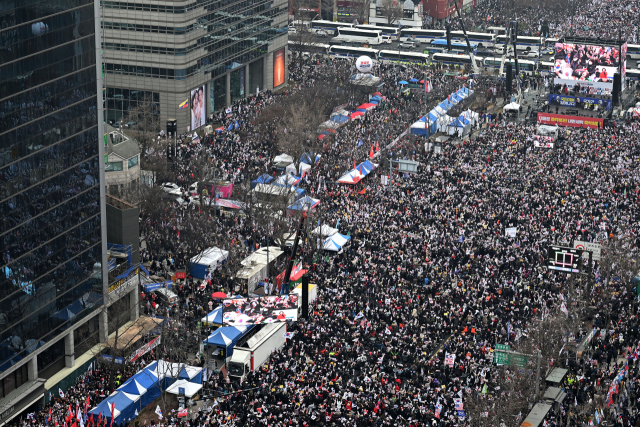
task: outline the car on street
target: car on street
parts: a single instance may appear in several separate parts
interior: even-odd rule
[[[294,27],[289,27],[288,30],[288,34],[295,34],[297,33],[297,29]]]
[[[385,44],[391,44],[392,42],[391,37],[387,35],[383,35],[381,36],[382,40],[382,43]]]
[[[162,183],[161,186],[162,190],[168,193],[177,191],[179,192],[181,191],[179,186],[177,184],[169,182],[164,182],[166,183]]]
[[[328,35],[327,31],[320,29],[316,29],[312,31],[314,34],[320,37],[328,37]]]
[[[413,41],[405,41],[399,44],[400,49],[401,48],[408,49],[413,49],[417,47],[417,44]]]

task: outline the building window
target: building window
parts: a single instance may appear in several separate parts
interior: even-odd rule
[[[109,162],[105,169],[106,172],[121,171],[123,170],[123,162],[121,161],[117,161],[119,162]]]
[[[20,386],[28,381],[28,363],[22,366],[9,374],[4,378],[0,380],[0,399],[4,398],[10,393]]]
[[[136,155],[128,160],[128,167],[129,169],[138,165],[138,156]]]

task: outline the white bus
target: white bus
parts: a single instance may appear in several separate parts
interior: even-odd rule
[[[314,53],[317,54],[327,55],[329,47],[329,44],[313,43],[303,43],[291,40],[288,41],[289,50],[291,51],[310,54]]]
[[[377,45],[382,43],[382,34],[381,30],[368,30],[353,28],[338,28],[338,35],[332,40],[337,41],[359,43],[373,45]]]
[[[429,43],[434,40],[445,37],[445,30],[434,30],[412,29],[402,29],[400,35],[400,41],[413,41],[424,42]]]
[[[357,25],[354,27],[358,29],[371,30],[378,30],[382,32],[380,34],[390,36],[392,41],[396,41],[400,34],[400,29],[396,27],[387,27],[372,25]]]
[[[478,48],[494,47],[496,36],[495,34],[486,33],[466,32],[470,42],[477,44]],[[466,42],[463,31],[452,31],[451,34],[452,40],[464,43]]]
[[[335,22],[324,20],[313,20],[312,23],[312,28],[316,30],[325,30],[330,35],[336,35],[339,28],[353,28],[354,24],[349,23]]]
[[[382,62],[412,63],[427,64],[429,63],[429,55],[424,53],[410,52],[402,52],[391,50],[380,50],[378,54],[378,59]]]
[[[463,55],[443,53],[436,53],[432,55],[432,61],[436,63],[464,65],[471,64],[471,60],[469,55]],[[475,58],[477,66],[480,67],[482,66],[482,62],[479,58]]]
[[[332,57],[345,59],[352,58],[357,58],[364,55],[369,57],[375,60],[377,59],[378,50],[368,48],[358,47],[336,46],[331,46],[329,49],[329,55]]]
[[[640,70],[638,69],[626,69],[626,73],[625,78],[627,78],[631,80],[636,81],[640,80]]]
[[[538,69],[541,74],[541,75],[546,76],[555,75],[555,62],[542,61],[538,63]]]
[[[627,59],[640,59],[640,45],[628,44],[627,45]]]
[[[526,60],[518,60],[518,66],[520,71],[528,75],[533,75],[536,70],[536,64],[534,61]],[[502,59],[500,58],[492,57],[490,58],[484,58],[482,62],[484,67],[490,68],[500,69]],[[509,61],[512,65],[513,69],[515,73],[516,64],[514,59],[510,57]],[[503,73],[506,73],[506,66],[503,70]]]
[[[488,32],[497,35],[502,35],[506,34],[506,28],[504,27],[487,27],[486,30]]]
[[[541,37],[530,37],[518,36],[516,40],[516,49],[519,50],[532,50],[532,49],[540,51],[542,45],[542,41]],[[507,40],[507,35],[500,35],[496,37],[495,44],[495,48],[500,49],[504,47]]]
[[[560,43],[560,39],[558,38],[552,37],[550,38],[546,38],[544,44],[547,47],[555,47],[556,43]]]

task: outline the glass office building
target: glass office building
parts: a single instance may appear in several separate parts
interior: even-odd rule
[[[100,10],[93,0],[1,0],[0,5],[0,426],[39,402],[44,394],[44,376],[74,365],[75,354],[84,341],[100,332],[98,309],[102,304],[105,286],[102,279],[103,254],[106,250],[104,222],[104,168],[102,123],[98,118],[102,105],[101,74],[97,72],[100,59],[96,54],[96,20]]]
[[[209,115],[225,108],[235,101],[261,90],[277,87],[286,81],[285,53],[287,42],[288,4],[287,0],[175,0],[170,5],[150,4],[141,0],[118,1],[102,0],[102,15],[106,109],[106,119],[117,127],[123,125],[136,126],[141,107],[157,116],[156,130],[163,129],[167,118],[176,118],[180,134],[201,126]],[[179,108],[187,99],[188,107]]]

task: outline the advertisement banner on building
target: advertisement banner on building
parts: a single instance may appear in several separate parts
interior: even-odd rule
[[[128,362],[132,363],[145,354],[156,347],[161,343],[161,336],[159,336],[144,345],[129,357]]]
[[[576,84],[588,88],[588,94],[601,94],[611,92],[613,85],[613,75],[620,70],[620,49],[617,47],[561,43],[556,43],[554,57],[555,84],[565,84],[572,87]],[[626,64],[623,59],[622,66],[622,72],[624,76]]]
[[[206,106],[205,98],[206,91],[204,85],[195,89],[190,92],[191,123],[190,129],[195,130],[199,128],[205,124],[206,120]]]
[[[549,104],[556,105],[569,106],[574,107],[577,103],[588,104],[593,104],[598,105],[599,109],[603,108],[608,110],[611,109],[611,99],[599,99],[586,97],[576,96],[572,96],[549,94],[548,98]]]
[[[283,48],[273,53],[273,68],[274,82],[273,86],[275,88],[281,85],[285,82],[285,49]]]
[[[223,325],[228,326],[239,326],[255,324],[262,324],[284,322],[297,320],[299,298],[297,294],[272,296],[252,298],[241,298],[227,299],[223,300]]]
[[[542,124],[553,125],[577,127],[591,128],[595,129],[603,127],[603,119],[599,118],[594,118],[575,116],[544,113],[538,113],[537,122]]]

